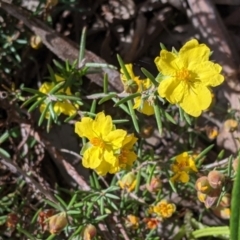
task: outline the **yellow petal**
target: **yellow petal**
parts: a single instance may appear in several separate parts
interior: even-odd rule
[[[96,132],[96,134],[97,132],[99,137],[106,136],[110,131],[111,133],[112,127],[113,129],[112,119],[110,115],[105,116],[104,112],[101,112],[97,114],[94,122],[93,123],[92,130]]]
[[[186,183],[189,181],[189,176],[186,172],[182,171],[180,174],[179,179],[181,182]]]
[[[64,114],[70,116],[74,115],[75,114],[76,114],[78,107],[78,104],[77,106],[77,107],[76,107],[70,103],[66,101],[62,101],[64,102],[59,102],[58,107],[59,105],[59,111]]]
[[[160,72],[164,75],[169,76],[174,76],[175,72],[177,69],[176,65],[176,61],[178,61],[177,56],[176,54],[169,52],[166,50],[161,50],[160,55],[160,57],[156,57],[154,61],[159,71]]]
[[[182,60],[183,61],[185,66],[190,67],[191,67],[192,64],[200,63],[206,61],[208,61],[210,54],[210,49],[204,44],[199,44],[197,40],[195,39],[193,39],[189,41],[180,49],[179,54],[179,56]]]
[[[122,147],[122,144],[124,139],[127,134],[127,132],[126,131],[121,129],[116,129],[118,130],[111,131],[107,136],[103,136],[104,141],[109,143],[113,149],[118,149]]]
[[[82,161],[82,165],[86,168],[96,169],[94,168],[98,168],[102,161],[102,157],[103,153],[101,148],[95,147],[89,147],[84,153]]]
[[[224,77],[220,73],[222,69],[222,68],[220,65],[212,63],[213,62],[208,61],[206,62],[197,64],[192,67],[192,71],[196,73],[198,77],[197,77],[201,82],[202,84],[206,86],[210,86],[214,87],[219,85],[224,81]]]
[[[76,133],[81,137],[87,137],[89,140],[93,138],[95,135],[92,129],[93,121],[94,120],[88,117],[83,117],[81,122],[76,122],[75,125],[75,133]]]
[[[195,88],[190,88],[189,90],[185,95],[182,101],[179,105],[185,112],[192,116],[196,117],[200,116],[200,115],[204,109],[205,110],[210,106],[212,99],[210,90],[207,87],[201,86],[200,85]]]
[[[104,161],[101,161],[100,165],[98,167],[94,169],[97,173],[97,174],[101,176],[105,176],[109,171],[109,170],[111,167],[111,166],[108,162]]]
[[[181,101],[185,93],[184,84],[183,82],[178,80],[174,78],[167,78],[160,82],[158,89],[158,92],[159,94],[162,98],[166,98],[170,103],[175,104]]]
[[[141,99],[141,97],[138,97],[134,99],[135,105],[134,104],[133,108],[138,110],[140,112],[148,116],[153,115],[154,113],[154,109],[152,105],[146,100]]]
[[[134,134],[129,134],[131,135],[127,135],[124,139],[124,140],[122,144],[125,150],[126,149],[132,149],[134,144],[135,144],[138,139],[138,138],[135,137]]]
[[[51,82],[44,82],[39,89],[39,91],[46,94],[50,92],[49,91],[54,87],[54,84]]]

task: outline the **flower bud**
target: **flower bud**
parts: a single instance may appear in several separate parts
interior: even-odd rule
[[[91,224],[89,224],[84,228],[83,235],[83,240],[91,240],[96,236],[97,232],[97,230],[95,226]]]
[[[125,189],[129,192],[133,191],[135,189],[136,183],[136,177],[134,173],[130,172],[128,173],[125,175],[124,175],[122,179],[118,182],[120,187],[123,189]]]
[[[155,177],[153,177],[150,182],[150,183],[147,184],[146,187],[148,191],[152,193],[153,192],[157,192],[161,189],[162,185],[162,183],[160,179]]]
[[[201,176],[203,177],[198,178],[195,184],[195,186],[196,190],[202,193],[206,193],[205,194],[209,192],[211,190],[211,186],[209,184],[208,178],[205,176]]]
[[[57,214],[49,218],[49,232],[52,234],[58,234],[67,226],[68,222],[67,217],[65,212],[64,212]]]
[[[9,213],[7,217],[6,224],[8,228],[14,229],[16,226],[19,220],[18,216],[16,215],[18,214],[13,213]]]
[[[30,44],[32,48],[37,49],[39,49],[42,45],[42,40],[40,36],[34,35],[32,36],[31,36],[30,40]]]
[[[218,135],[219,134],[218,129],[217,127],[210,127],[210,126],[206,128],[206,132],[207,136],[210,140],[214,140]]]
[[[211,187],[215,189],[220,188],[222,187],[225,179],[224,175],[220,172],[215,170],[211,171],[210,171],[207,178],[208,178],[208,181]]]
[[[225,121],[224,124],[224,129],[229,132],[233,132],[237,130],[238,128],[238,122],[236,120],[232,119],[229,119]]]
[[[231,201],[231,195],[229,193],[225,193],[227,194],[223,194],[225,195],[222,197],[220,202],[219,205],[225,208],[230,207]]]
[[[231,211],[230,208],[223,207],[219,205],[218,207],[212,209],[214,214],[220,218],[225,219],[230,219],[230,215]]]
[[[126,93],[136,93],[138,89],[138,86],[135,81],[131,80],[127,81],[124,85],[124,89]]]
[[[207,197],[207,195],[199,191],[197,192],[197,196],[200,202],[205,203],[205,201]]]
[[[137,229],[139,225],[139,218],[134,215],[128,215],[126,219],[125,220],[125,224],[127,228],[130,228]]]

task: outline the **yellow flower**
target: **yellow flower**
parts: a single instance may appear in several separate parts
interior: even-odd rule
[[[149,229],[156,229],[160,222],[160,220],[156,218],[145,218],[142,220],[146,223],[146,227]]]
[[[132,214],[128,215],[126,219],[125,220],[125,224],[127,228],[131,228],[136,229],[139,227],[139,218],[134,215],[130,215]]]
[[[209,87],[214,87],[219,85],[224,81],[224,77],[220,73],[223,67],[210,61],[209,62],[210,50],[205,44],[199,44],[197,40],[195,39],[189,41],[180,49],[179,53],[168,52],[167,50],[161,50],[160,54],[161,55],[155,58],[155,64],[163,76],[163,80],[159,83],[158,92],[161,97],[167,99],[172,104],[178,104],[187,114],[197,117],[205,110],[209,107],[212,101],[212,96]]]
[[[136,177],[134,173],[130,172],[123,176],[123,178],[118,182],[119,186],[123,189],[125,189],[129,192],[133,191],[135,189],[136,183]]]
[[[75,132],[81,137],[86,137],[89,141],[88,145],[89,147],[84,151],[82,163],[84,167],[93,169],[100,175],[105,175],[114,168],[119,168],[119,163],[118,156],[114,153],[119,150],[123,146],[123,142],[128,132],[120,129],[115,129],[115,125],[114,127],[111,116],[106,116],[102,111],[96,115],[95,121],[91,118],[87,117],[83,117],[81,121],[75,124]]]
[[[170,203],[169,204],[167,200],[161,200],[161,201],[157,203],[157,205],[152,208],[153,213],[155,213],[159,216],[163,218],[168,218],[172,216],[172,215],[176,210],[176,208],[175,204]]]
[[[126,136],[123,141],[122,146],[120,150],[120,154],[118,156],[118,164],[109,171],[110,173],[114,173],[118,172],[123,169],[130,169],[132,166],[134,162],[137,158],[137,156],[133,150],[132,152],[133,146],[136,143],[137,139],[133,134]]]
[[[126,92],[137,93],[135,92],[144,93],[142,92],[149,90],[152,85],[150,79],[148,79],[140,80],[138,76],[135,76],[135,75],[132,68],[132,64],[126,64],[125,66],[131,78],[131,81],[128,81],[126,77],[123,73],[123,71],[121,68],[121,79],[124,86]],[[146,96],[142,96],[145,94],[141,94],[143,95],[135,98],[134,99],[134,104],[133,108],[138,110],[140,112],[147,115],[153,115],[154,113],[154,109],[151,103],[151,100]]]
[[[75,115],[79,107],[77,104],[73,104],[66,100],[61,100],[63,101],[56,101],[54,104],[53,109],[57,116],[58,114],[58,116],[62,113],[69,116]],[[44,82],[39,89],[39,91],[45,94],[48,94],[52,89],[55,85],[55,83],[53,82]],[[68,86],[65,90],[61,89],[58,93],[62,93],[67,95],[70,96],[72,95],[71,91],[69,87]],[[40,112],[43,112],[46,107],[46,103],[42,103],[40,107]],[[61,77],[57,75],[55,75],[56,81],[59,82],[63,81],[65,80]],[[46,118],[48,119],[50,115],[49,110],[46,114]]]
[[[174,175],[171,179],[172,182],[177,181],[184,182],[182,183],[187,183],[189,180],[189,173],[192,171],[196,172],[198,171],[195,164],[194,160],[195,159],[191,156],[187,154],[189,153],[185,152],[176,157],[175,163],[171,165],[171,168],[174,173]]]

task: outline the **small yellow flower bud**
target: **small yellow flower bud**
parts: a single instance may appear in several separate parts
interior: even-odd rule
[[[49,218],[49,232],[52,234],[58,234],[67,226],[68,222],[67,217],[65,212],[64,212],[57,214]]]
[[[91,240],[96,236],[97,232],[97,230],[95,226],[91,224],[89,224],[84,228],[83,235],[83,240]]]
[[[130,172],[128,173],[125,175],[124,175],[122,179],[118,182],[120,187],[123,189],[125,189],[129,192],[133,191],[135,189],[136,183],[136,177],[134,173]]]
[[[125,220],[125,224],[127,228],[131,228],[136,229],[139,227],[139,218],[134,215],[128,215],[126,219]]]
[[[146,187],[149,192],[157,192],[161,189],[162,185],[162,183],[160,179],[155,177],[151,179],[150,183],[147,184]]]
[[[231,201],[231,195],[228,193],[226,193],[221,199],[220,203],[218,204],[221,206],[225,208],[230,207]]]
[[[207,195],[206,194],[199,191],[197,192],[197,196],[200,202],[204,203],[206,201]]]
[[[207,137],[211,140],[214,140],[218,135],[219,134],[218,129],[217,127],[207,127],[206,130]]]
[[[32,36],[31,36],[30,40],[30,44],[32,48],[37,49],[39,49],[42,45],[42,40],[40,36],[34,35]]]
[[[219,218],[226,219],[230,219],[230,212],[231,214],[230,208],[226,207],[223,207],[219,205],[218,207],[212,209],[215,215],[219,217]]]
[[[211,190],[211,186],[210,185],[207,177],[205,176],[198,178],[195,184],[195,186],[196,190],[202,193],[206,193],[205,194],[209,192]]]
[[[237,130],[238,128],[238,122],[236,120],[232,119],[229,119],[224,122],[224,127],[226,131],[233,132]]]
[[[211,171],[210,171],[207,178],[208,178],[208,181],[211,187],[215,189],[220,188],[222,187],[225,179],[224,175],[220,172],[215,170]]]

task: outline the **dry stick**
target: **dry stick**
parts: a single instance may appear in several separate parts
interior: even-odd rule
[[[217,103],[218,105],[225,104],[227,100],[230,104],[232,109],[240,110],[240,100],[239,102],[240,86],[238,76],[239,73],[238,70],[240,63],[239,57],[228,34],[227,30],[222,21],[212,1],[206,0],[187,0],[190,7],[187,11],[189,17],[192,21],[193,25],[197,28],[203,37],[210,46],[214,53],[214,59],[223,66],[223,71],[225,75],[225,82],[218,89],[219,99]],[[237,132],[232,135],[228,132],[224,131],[224,127],[217,138],[217,145],[229,150],[234,153],[237,152],[240,146],[239,142],[235,140],[240,137],[240,133]]]
[[[25,179],[28,184],[32,184],[34,186],[35,190],[37,190],[43,194],[44,194],[46,198],[55,203],[58,203],[57,199],[51,193],[47,191],[38,183],[32,178],[25,173],[22,169],[15,164],[13,162],[11,159],[5,156],[3,156],[0,152],[0,162],[9,168],[9,170],[13,173],[17,174],[21,174]]]
[[[13,5],[14,4],[9,4],[0,0],[1,8],[14,17],[18,19],[24,23],[27,27],[37,35],[40,36],[45,46],[59,58],[64,61],[69,60],[71,63],[78,59],[79,49],[77,44],[66,38],[62,36],[58,33],[48,26],[43,22],[35,17],[28,11],[21,8]],[[103,68],[104,73],[108,74],[109,81],[109,85],[112,90],[116,90],[120,93],[123,89],[123,87],[120,83],[120,79],[119,72],[115,70],[107,68]],[[102,63],[106,63],[105,61],[93,53],[89,51],[85,50],[85,62]],[[103,78],[102,74],[92,74],[87,77],[100,86],[103,86]]]
[[[55,156],[55,160],[60,162],[61,165],[63,165],[67,173],[75,180],[79,187],[83,190],[89,191],[90,189],[89,185],[86,182],[83,178],[70,163],[68,163],[57,148],[53,146],[50,142],[43,137],[40,132],[39,132],[34,129],[29,121],[23,118],[18,114],[16,109],[12,102],[9,102],[8,98],[3,100],[1,100],[1,107],[7,111],[9,116],[7,120],[6,121],[19,123],[21,126],[25,128],[27,132],[29,132],[31,136],[33,136],[39,143],[40,144],[44,146],[52,156]]]

